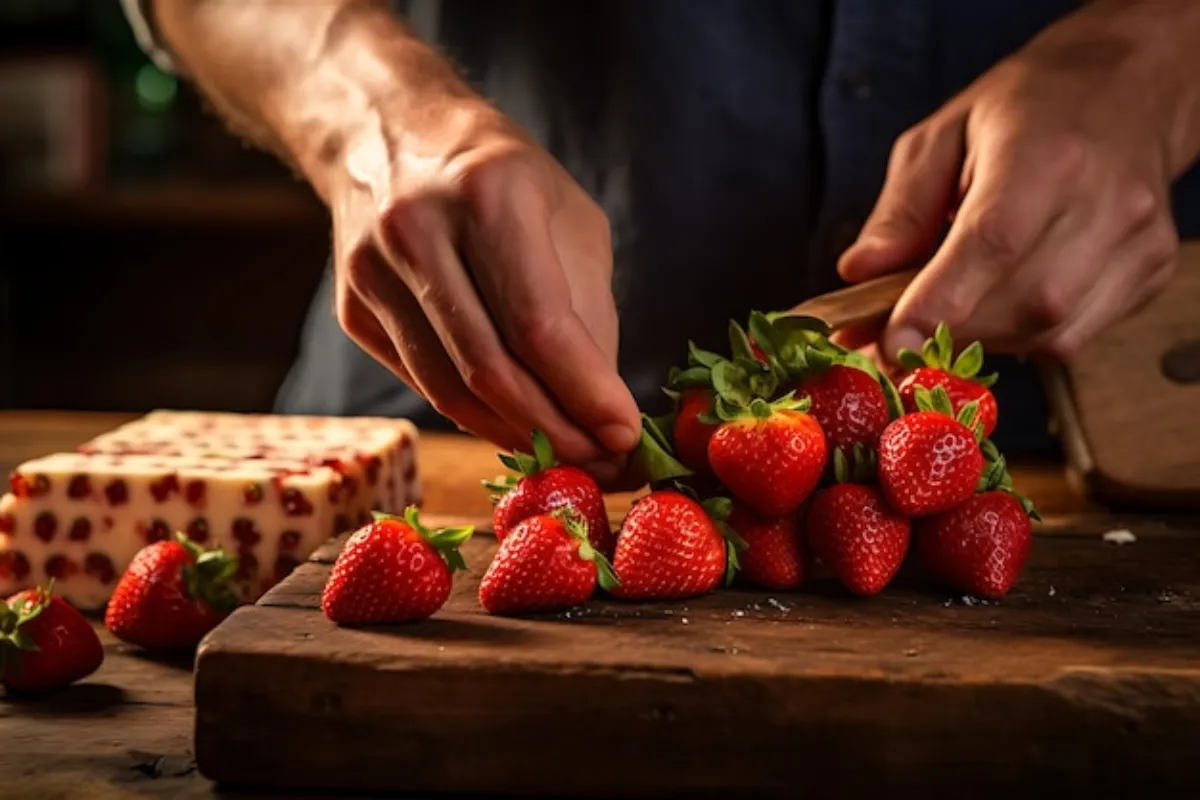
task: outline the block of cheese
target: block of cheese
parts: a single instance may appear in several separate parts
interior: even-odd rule
[[[262,594],[329,537],[366,521],[372,509],[398,512],[420,499],[416,468],[417,433],[409,422],[390,420],[295,418],[177,412],[157,412],[85,444],[79,452],[52,455],[23,464],[10,476],[11,492],[0,498],[0,596],[54,578],[56,591],[80,608],[97,609],[107,600],[118,577],[141,547],[181,531],[196,540],[240,555],[240,577],[251,600]]]
[[[334,467],[373,492],[378,510],[396,511],[419,499],[414,494],[420,486],[416,453],[417,431],[410,421],[384,418],[347,418],[171,411],[158,410],[83,444],[79,451],[93,453],[179,455],[212,455],[244,459],[287,458]]]

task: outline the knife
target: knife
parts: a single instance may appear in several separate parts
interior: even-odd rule
[[[822,320],[833,330],[885,320],[919,271],[919,267],[909,270],[893,273],[808,299],[779,316],[813,317]]]

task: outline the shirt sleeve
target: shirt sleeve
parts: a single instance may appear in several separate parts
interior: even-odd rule
[[[180,72],[179,67],[169,50],[161,40],[155,28],[151,6],[153,0],[120,0],[122,8],[140,47],[154,63],[158,67],[165,72],[175,74]]]

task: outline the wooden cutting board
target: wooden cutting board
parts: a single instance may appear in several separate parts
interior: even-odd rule
[[[892,796],[999,797],[1036,785],[1044,792],[1194,796],[1200,787],[1194,756],[1200,746],[1200,520],[1163,522],[1104,516],[1050,519],[1041,531],[1023,582],[1002,604],[977,604],[903,579],[885,597],[849,599],[826,581],[799,595],[727,591],[693,601],[658,605],[595,602],[586,610],[533,619],[489,618],[476,604],[479,577],[496,544],[479,535],[465,549],[472,571],[458,580],[449,607],[425,623],[361,630],[341,629],[324,620],[317,603],[339,543],[330,543],[255,606],[241,609],[209,636],[197,656],[196,756],[202,773],[223,783],[297,790],[487,792],[517,796],[661,797],[840,797],[884,789]],[[1121,523],[1131,526],[1138,542],[1121,547],[1101,541],[1102,532]]]
[[[1181,249],[1177,273],[1167,291],[1138,314],[1103,333],[1067,367],[1045,370],[1046,386],[1065,451],[1077,486],[1094,500],[1113,506],[1153,508],[1200,508],[1200,242],[1188,242]]]

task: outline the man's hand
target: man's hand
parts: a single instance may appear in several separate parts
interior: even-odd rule
[[[308,0],[299,4],[266,0],[158,0],[154,10],[169,46],[231,125],[295,165],[329,206],[333,218],[338,320],[350,337],[461,427],[505,447],[527,448],[532,428],[544,429],[562,460],[593,465],[602,480],[618,471],[613,456],[634,448],[640,428],[636,403],[616,372],[617,318],[611,287],[612,257],[608,220],[600,209],[550,156],[470,89],[445,59],[410,33],[382,0]]]
[[[424,132],[400,131],[387,123],[386,113],[347,145],[344,170],[328,183],[333,217],[338,321],[354,340],[461,427],[501,445],[527,449],[530,430],[544,429],[562,458],[579,463],[626,451],[636,444],[639,420],[635,402],[616,372],[617,317],[611,289],[612,257],[608,221],[600,209],[553,159],[480,100],[458,99],[438,103]]]
[[[900,137],[893,150],[883,191],[857,242],[844,253],[838,268],[845,279],[857,282],[921,262],[946,235],[894,311],[880,342],[889,359],[902,347],[915,348],[944,319],[962,342],[980,338],[989,349],[1069,358],[1098,331],[1140,308],[1164,289],[1172,273],[1178,243],[1169,203],[1169,184],[1194,161],[1200,148],[1200,14],[1200,5],[1186,0],[1115,1],[1095,3],[1049,28],[1018,53],[996,66],[936,113]]]

